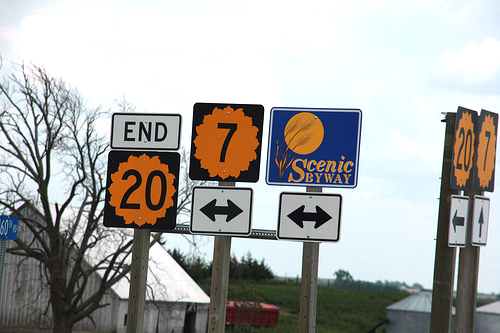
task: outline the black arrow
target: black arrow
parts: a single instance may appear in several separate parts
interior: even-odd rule
[[[303,205],[288,215],[288,217],[294,222],[301,228],[304,228],[303,221],[311,221],[316,222],[314,228],[316,229],[318,228],[332,218],[331,216],[318,206],[316,206],[316,212],[304,212],[305,205]]]
[[[479,223],[479,238],[483,237],[482,236],[482,230],[484,222],[483,209],[483,207],[481,207],[481,210],[478,223]]]
[[[465,217],[457,216],[458,211],[459,210],[455,211],[454,217],[452,218],[452,222],[454,230],[455,234],[456,232],[456,227],[459,226],[464,226],[465,224]]]
[[[206,205],[199,210],[205,214],[208,218],[214,222],[216,221],[215,215],[226,215],[226,222],[230,222],[234,218],[244,211],[241,209],[229,199],[227,199],[227,206],[216,206],[217,199],[214,199]]]

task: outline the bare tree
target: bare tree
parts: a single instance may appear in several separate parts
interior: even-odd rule
[[[106,188],[108,137],[98,132],[97,125],[108,114],[100,108],[88,108],[77,90],[59,79],[52,77],[41,66],[20,64],[14,66],[14,74],[4,77],[0,86],[0,210],[18,216],[23,232],[9,252],[39,263],[49,295],[49,305],[53,318],[53,332],[71,332],[74,324],[85,318],[90,318],[94,311],[107,305],[102,302],[103,295],[130,271],[129,260],[132,247],[132,239],[127,229],[107,229],[102,225],[103,205]],[[102,277],[97,288],[88,288],[89,278],[97,272]],[[152,243],[158,241],[162,234],[155,234]]]

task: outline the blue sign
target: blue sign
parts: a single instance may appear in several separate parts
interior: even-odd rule
[[[0,216],[0,239],[7,239],[14,240],[17,238],[18,226],[18,218],[5,216]]]
[[[266,179],[268,185],[285,185],[353,188],[357,186],[362,112],[358,109],[330,109],[308,108],[272,108],[271,113]]]

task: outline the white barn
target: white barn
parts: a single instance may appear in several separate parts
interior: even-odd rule
[[[155,244],[150,250],[148,285],[145,316],[145,332],[170,332],[178,333],[191,332],[202,333],[206,332],[207,326],[208,308],[210,300],[206,294],[178,264],[161,245]],[[0,332],[20,328],[29,328],[46,330],[50,328],[51,317],[50,310],[47,306],[49,297],[47,291],[41,290],[41,275],[38,269],[38,264],[31,259],[21,264],[21,257],[7,254],[4,270],[3,285],[0,297]],[[102,332],[125,333],[128,304],[129,285],[128,280],[124,279],[107,292],[104,302],[111,304],[94,312],[91,319],[85,319],[74,326],[74,332]],[[96,273],[92,283],[97,286],[100,276]],[[20,263],[22,268],[18,271],[17,267]]]
[[[477,308],[476,310],[475,333],[496,333],[500,332],[500,301],[496,301]]]
[[[388,333],[397,333],[401,332],[410,333],[426,333],[430,331],[430,320],[432,300],[432,292],[427,290],[423,290],[387,307],[389,322],[386,331]],[[500,301],[496,301],[477,308],[475,320],[475,333],[500,333]],[[453,307],[452,314],[452,326],[449,331],[454,332],[455,310]]]
[[[432,291],[428,290],[422,290],[395,303],[387,307],[387,311],[389,323],[386,329],[386,333],[399,333],[403,332],[408,333],[428,333],[430,330],[430,321],[432,302]],[[453,332],[454,322],[452,317],[452,326],[451,330]],[[453,309],[451,313],[455,314],[455,309]]]
[[[157,243],[151,247],[149,255],[148,285],[147,290],[144,332],[193,333],[205,333],[207,329],[208,308],[210,300],[207,295],[170,255],[161,245]],[[49,293],[42,282],[44,278],[39,263],[33,259],[12,255],[7,252],[5,259],[4,273],[2,287],[0,291],[0,332],[16,332],[21,328],[35,329],[39,332],[48,332],[51,326],[52,318],[51,310],[48,305],[49,299]],[[87,318],[75,324],[73,328],[74,333],[92,332],[113,333],[125,333],[128,306],[129,284],[127,279],[122,279],[107,292],[102,303],[110,304],[92,313],[91,319]],[[97,288],[101,279],[99,273],[93,273],[89,280],[88,288]],[[105,243],[97,251],[106,251],[110,249]],[[24,232],[20,223],[18,238]],[[121,229],[125,233],[131,233],[132,229]],[[87,258],[89,263],[94,258]]]

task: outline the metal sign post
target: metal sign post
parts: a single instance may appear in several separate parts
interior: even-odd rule
[[[304,333],[311,333],[315,332],[316,322],[317,291],[319,260],[319,242],[304,242],[303,245],[302,271],[301,286],[300,310],[299,317],[299,332]],[[309,192],[322,192],[322,187],[308,187],[306,191]]]
[[[498,114],[483,110],[478,118],[476,111],[459,108],[456,116],[460,115],[460,122],[456,125],[455,142],[456,140],[452,170],[455,174],[457,181],[452,182],[452,186],[461,185],[461,181],[470,185],[463,188],[470,201],[466,240],[466,246],[460,249],[459,258],[455,328],[456,333],[473,333],[475,328],[475,319],[480,248],[477,243],[473,245],[475,217],[478,216],[478,224],[482,215],[477,215],[475,196],[481,196],[486,191],[493,192],[494,187]],[[467,118],[476,113],[470,120]],[[484,214],[482,221],[484,225]]]
[[[132,257],[132,262],[130,276],[130,283],[126,329],[126,333],[142,333],[144,329],[144,321],[145,301],[147,281],[148,265],[150,241],[150,229],[139,230],[141,229],[134,229],[134,235]]]
[[[151,229],[168,230],[174,229],[176,225],[178,187],[180,156],[177,152],[165,152],[165,150],[175,150],[179,148],[181,116],[174,114],[116,113],[112,116],[111,143],[112,150],[108,156],[107,188],[104,212],[104,225],[108,227],[135,228],[134,233],[131,264],[128,309],[126,320],[126,333],[142,333],[144,329],[144,316]]]
[[[488,223],[484,213],[489,216],[489,201],[485,197],[477,207],[475,197],[483,191],[493,191],[494,185],[498,114],[481,109],[480,117],[477,112],[459,106],[456,114],[448,113],[446,117],[446,131],[440,201],[435,263],[430,332],[435,333],[449,332],[451,324],[451,314],[456,255],[456,247],[460,246],[457,293],[457,314],[455,320],[455,332],[474,333],[479,261],[479,246],[486,245],[486,230]],[[460,191],[465,191],[466,198],[451,195]],[[488,201],[488,206],[482,204]]]
[[[225,332],[227,304],[227,297],[229,285],[229,273],[231,249],[231,236],[215,236],[212,269],[212,277],[211,286],[208,331],[211,332],[221,333]],[[219,182],[219,186],[235,186],[235,182]]]
[[[460,248],[459,257],[458,277],[457,286],[457,298],[456,307],[455,330],[456,333],[474,333],[475,325],[475,316],[477,293],[478,271],[479,265],[480,247],[472,245],[471,241],[472,229],[472,223],[468,223],[466,233],[466,242],[465,247]],[[468,222],[472,221],[474,200],[474,196],[483,193],[473,190],[467,193],[470,199],[469,202],[470,206],[468,216]]]
[[[266,184],[274,185],[306,186],[306,193],[281,193],[277,235],[278,239],[303,240],[303,249],[299,331],[308,333],[316,330],[317,282],[319,259],[319,241],[338,241],[340,236],[340,220],[342,199],[340,195],[328,195],[312,194],[312,192],[322,192],[322,187],[353,188],[357,187],[362,118],[362,111],[357,109],[311,108],[278,108],[271,109],[270,127],[268,145],[268,156],[266,170]]]
[[[459,192],[450,188],[450,180],[451,176],[449,171],[451,167],[452,153],[456,115],[455,113],[446,113],[446,124],[440,193],[435,256],[432,296],[432,302],[430,328],[430,333],[448,333],[451,325],[452,311],[452,304],[454,288],[454,278],[456,262],[456,247],[448,247],[449,240],[450,196]]]

